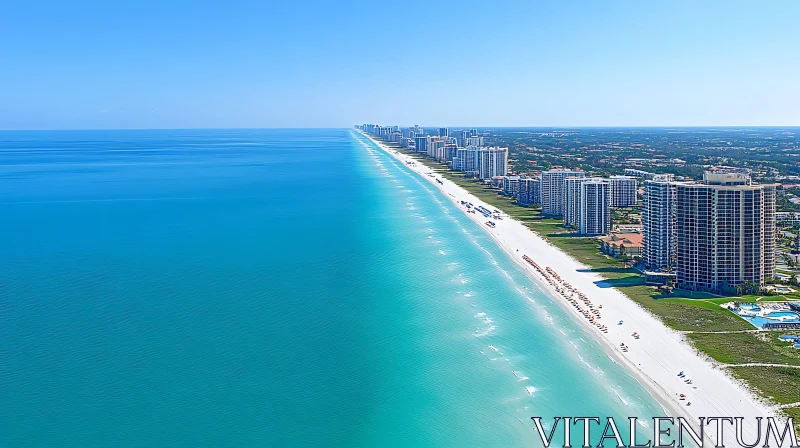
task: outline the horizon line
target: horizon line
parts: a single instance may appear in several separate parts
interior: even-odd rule
[[[686,129],[735,128],[773,129],[782,128],[800,129],[800,124],[796,125],[560,125],[528,125],[506,126],[468,125],[401,125],[383,124],[379,126],[389,126],[431,128],[515,129]],[[164,131],[197,130],[330,130],[353,129],[363,123],[346,127],[333,127],[325,126],[321,127],[291,126],[267,127],[158,127],[104,128],[0,128],[0,132],[54,132],[77,131]]]

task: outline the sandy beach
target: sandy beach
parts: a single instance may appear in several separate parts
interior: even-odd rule
[[[362,133],[391,155],[439,189],[469,217],[478,223],[524,271],[577,319],[590,329],[598,341],[603,342],[610,356],[629,370],[674,417],[686,417],[695,427],[699,417],[720,416],[743,416],[746,423],[755,423],[755,418],[778,415],[777,408],[768,405],[695,350],[681,333],[672,330],[616,289],[602,285],[603,279],[588,268],[552,245],[521,223],[501,213],[502,220],[493,219],[496,225],[493,229],[484,223],[489,219],[478,213],[468,213],[460,202],[464,201],[493,210],[495,209],[452,182],[438,175],[431,177],[431,170],[408,155],[401,153]],[[602,317],[593,323],[564,297],[564,282],[583,295]],[[732,427],[726,427],[725,445],[738,446]],[[553,282],[554,275],[542,273],[523,259],[526,255],[544,271],[547,267],[561,279]],[[744,437],[746,441],[755,440],[757,433],[754,425],[745,426]],[[706,438],[715,430],[713,425],[706,427]],[[586,313],[586,303],[578,297],[578,301]],[[685,372],[685,377],[678,377],[679,372]],[[598,325],[608,329],[604,332]],[[648,419],[654,416],[639,416]]]

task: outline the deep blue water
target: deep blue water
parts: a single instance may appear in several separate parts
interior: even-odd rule
[[[0,132],[0,447],[242,446],[532,446],[537,439],[528,418],[533,415],[662,415],[662,411],[640,386],[602,352],[601,347],[494,246],[488,237],[427,183],[350,130],[151,131]]]

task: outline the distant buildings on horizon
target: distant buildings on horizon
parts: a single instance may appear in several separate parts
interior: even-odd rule
[[[396,126],[383,126],[371,124],[364,124],[356,127],[361,130],[390,142],[396,143],[402,147],[426,156],[438,162],[448,164],[453,170],[463,172],[468,176],[484,180],[490,179],[497,176],[506,176],[508,172],[508,148],[494,147],[486,147],[484,137],[480,136],[477,129],[462,130],[457,133],[457,137],[453,137],[449,128],[444,127],[436,129],[436,135],[428,135],[423,129],[418,126],[400,129]]]

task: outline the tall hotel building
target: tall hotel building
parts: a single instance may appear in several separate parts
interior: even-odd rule
[[[608,179],[592,178],[579,183],[580,189],[580,198],[579,207],[577,215],[577,222],[578,232],[583,235],[603,235],[611,230],[611,184]]]
[[[682,289],[719,292],[727,291],[746,282],[761,284],[775,276],[775,185],[752,185],[748,174],[741,173],[714,173],[706,172],[703,184],[678,184],[676,188],[677,286]]]
[[[484,141],[484,137],[475,135],[476,136],[472,136],[468,137],[464,143],[464,146],[472,146],[483,147],[485,143]]]
[[[466,147],[467,145],[467,139],[471,136],[469,131],[467,130],[461,130],[457,142],[460,147]]]
[[[578,216],[581,200],[581,184],[589,178],[581,177],[569,177],[564,180],[564,214],[563,212],[564,225],[567,227],[577,226]]]
[[[677,238],[676,229],[676,183],[671,181],[671,177],[658,177],[651,180],[645,181],[643,185],[644,191],[642,213],[643,235],[643,253],[642,258],[647,268],[655,270],[666,269],[675,264]]]
[[[563,217],[564,213],[564,202],[565,198],[564,185],[564,180],[568,177],[585,177],[584,172],[580,171],[564,169],[555,169],[542,172],[541,179],[541,200],[542,214],[551,217]]]
[[[519,205],[531,205],[536,203],[540,203],[541,181],[537,176],[533,178],[524,178],[520,179],[519,192],[517,197]]]
[[[638,183],[635,178],[628,176],[610,176],[611,189],[612,205],[614,207],[628,207],[636,204]]]
[[[508,154],[508,148],[490,147],[488,148],[479,148],[477,158],[477,165],[476,169],[478,178],[483,179],[490,179],[495,176],[504,176],[507,174]]]
[[[431,140],[429,136],[419,136],[414,138],[415,146],[416,151],[420,153],[423,152],[427,153],[428,149],[428,144]]]
[[[474,176],[476,170],[477,164],[478,148],[474,147],[469,147],[465,148],[458,148],[452,162],[452,170],[463,172],[469,176]]]

